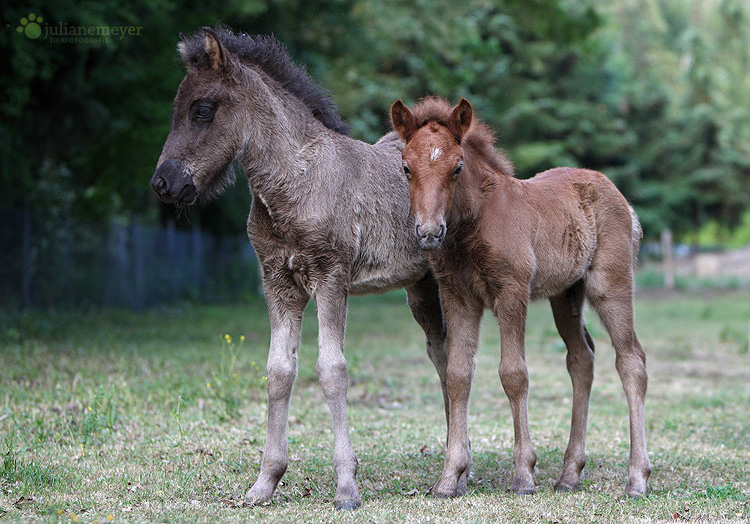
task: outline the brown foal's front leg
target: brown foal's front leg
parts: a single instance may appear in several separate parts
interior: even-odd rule
[[[504,290],[502,296],[498,298],[494,310],[498,320],[501,336],[501,360],[498,372],[504,390],[510,402],[512,411],[515,437],[514,450],[514,477],[511,490],[518,494],[533,494],[536,490],[533,475],[537,458],[530,439],[528,424],[528,396],[529,378],[525,358],[524,340],[528,293],[512,293],[510,289]]]
[[[447,381],[448,349],[446,338],[446,327],[441,305],[438,284],[432,273],[428,273],[424,278],[406,289],[408,303],[414,317],[425,332],[427,353],[430,359],[435,367],[440,380],[443,396],[446,421],[446,442],[449,431],[450,419],[449,404],[446,381]],[[467,468],[459,479],[456,490],[458,495],[466,494],[468,481],[470,476],[470,468]]]
[[[444,287],[441,291],[441,300],[447,328],[448,361],[446,371],[446,389],[448,401],[448,436],[445,463],[440,477],[431,490],[432,494],[437,497],[454,497],[465,493],[465,482],[471,466],[471,453],[468,436],[468,404],[475,363],[475,356],[477,349],[480,323],[483,311],[481,304],[454,296]]]

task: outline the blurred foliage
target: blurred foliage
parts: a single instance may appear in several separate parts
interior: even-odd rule
[[[655,236],[666,226],[685,238],[710,222],[729,236],[748,208],[750,180],[750,38],[750,7],[742,0],[616,0],[612,2],[561,0],[416,0],[412,2],[352,0],[207,0],[203,1],[151,0],[82,2],[59,0],[30,8],[12,3],[3,9],[0,39],[0,180],[4,188],[0,207],[70,210],[76,218],[103,224],[123,214],[152,221],[173,211],[160,208],[147,185],[168,130],[172,99],[184,73],[174,50],[179,35],[223,22],[239,32],[275,34],[323,86],[330,90],[357,138],[373,141],[389,130],[387,114],[391,103],[400,97],[409,104],[428,94],[439,94],[453,101],[464,95],[473,103],[478,114],[495,128],[522,178],[560,164],[598,169],[609,175],[635,205],[648,235]],[[103,42],[66,43],[28,38],[16,30],[31,11],[45,19],[41,26],[138,26],[141,34]],[[243,183],[211,208],[195,211],[193,219],[206,228],[224,232],[243,231],[249,198]]]
[[[750,22],[750,10],[743,0],[712,0],[687,2],[683,0],[623,0],[611,4],[607,14],[611,22],[607,30],[608,37],[617,45],[613,54],[627,74],[626,100],[628,127],[637,134],[638,140],[624,167],[630,179],[622,181],[626,194],[636,203],[641,216],[652,235],[665,227],[670,227],[691,243],[701,238],[694,233],[710,221],[716,223],[720,231],[730,231],[737,227],[750,202],[750,109],[746,101],[750,98],[750,35],[742,29]],[[722,238],[714,238],[711,243],[721,242]]]

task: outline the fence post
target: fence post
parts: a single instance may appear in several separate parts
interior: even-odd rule
[[[104,274],[104,284],[102,290],[102,304],[109,306],[121,306],[130,305],[129,301],[125,301],[123,297],[125,290],[130,288],[128,255],[126,242],[127,234],[126,227],[111,220],[107,234]]]
[[[673,253],[673,242],[671,230],[666,229],[662,231],[661,238],[661,247],[663,260],[664,274],[664,288],[671,291],[675,288],[675,271]]]
[[[192,228],[192,251],[191,255],[193,271],[194,271],[192,281],[196,287],[195,289],[198,299],[202,298],[202,287],[201,283],[202,271],[202,257],[201,234],[200,226],[197,220],[196,220]]]
[[[141,310],[145,307],[147,302],[145,281],[144,238],[144,233],[141,227],[137,221],[131,217],[129,220],[131,225],[132,253],[134,293],[132,300],[131,306],[137,310]]]
[[[72,308],[74,304],[73,260],[72,251],[73,240],[71,204],[67,202],[64,213],[64,238],[63,242],[64,258],[64,270],[66,282],[65,291],[66,300],[68,307]]]
[[[25,310],[31,307],[31,288],[33,273],[32,251],[31,244],[31,212],[29,199],[27,197],[24,202],[22,233],[22,279],[21,284],[22,290],[22,308]]]
[[[178,295],[179,278],[177,262],[176,245],[176,227],[175,220],[171,218],[166,222],[166,244],[167,248],[166,259],[166,270],[167,268],[166,279],[168,292],[170,299],[174,300]]]

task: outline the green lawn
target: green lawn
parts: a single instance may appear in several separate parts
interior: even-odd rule
[[[513,432],[509,406],[498,380],[499,335],[492,315],[486,315],[471,403],[470,433],[474,455],[473,481],[465,498],[437,501],[425,494],[442,469],[445,426],[439,383],[401,292],[351,299],[346,353],[350,370],[349,411],[352,440],[360,462],[358,478],[364,505],[353,514],[332,511],[335,486],[329,417],[314,371],[317,348],[314,309],[307,310],[297,381],[290,411],[290,466],[270,506],[235,507],[257,475],[265,436],[265,361],[269,337],[265,307],[261,301],[234,306],[172,307],[141,313],[114,311],[3,316],[0,327],[0,521],[157,522],[642,522],[657,521],[750,522],[750,357],[748,353],[749,291],[713,295],[644,296],[637,301],[637,329],[648,356],[650,387],[647,402],[647,436],[653,466],[649,496],[636,501],[624,497],[629,442],[626,405],[606,334],[588,311],[598,359],[589,420],[588,457],[583,490],[563,495],[552,490],[561,466],[569,428],[571,387],[564,363],[565,353],[545,301],[533,304],[528,317],[527,354],[531,378],[529,418],[538,456],[536,496],[519,497],[507,492],[511,480]]]

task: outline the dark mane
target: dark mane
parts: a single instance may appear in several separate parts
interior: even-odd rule
[[[514,167],[503,151],[495,147],[496,138],[491,128],[474,115],[471,126],[464,137],[461,145],[466,152],[480,157],[495,171],[510,177],[514,177]],[[449,102],[440,97],[433,96],[424,98],[411,109],[417,120],[417,128],[421,127],[430,122],[435,122],[446,127],[453,107]]]
[[[328,128],[342,134],[347,134],[350,126],[339,116],[339,111],[328,92],[316,84],[303,67],[295,64],[292,60],[285,46],[274,37],[269,35],[260,35],[253,37],[243,33],[236,35],[229,29],[220,27],[213,30],[220,42],[228,52],[238,57],[244,64],[253,65],[275,80],[281,87],[304,103],[310,110],[315,118]],[[186,65],[202,65],[207,59],[204,49],[204,33],[201,32],[188,38],[183,38],[184,49],[181,54]]]

